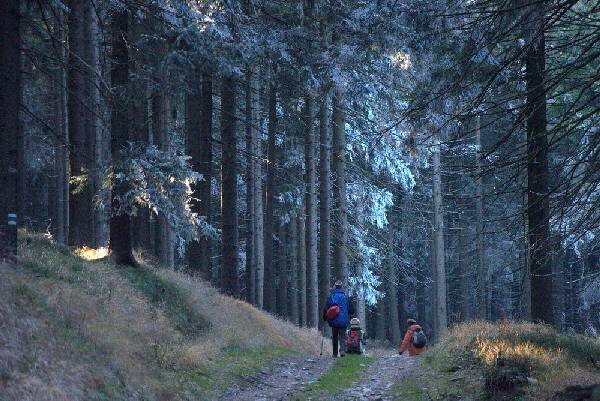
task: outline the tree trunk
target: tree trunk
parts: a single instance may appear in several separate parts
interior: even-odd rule
[[[320,230],[319,243],[319,299],[323,302],[327,299],[331,286],[331,234],[330,219],[331,209],[330,204],[331,182],[331,137],[329,129],[328,100],[328,94],[325,90],[320,101],[319,116],[320,144],[319,167],[319,226]],[[323,319],[319,319],[320,325],[324,323]]]
[[[437,137],[433,157],[433,214],[434,218],[433,225],[433,236],[434,264],[435,299],[434,324],[435,338],[439,340],[445,334],[447,327],[446,281],[445,262],[444,228],[441,171],[441,164],[440,160],[441,144]]]
[[[100,65],[99,52],[97,11],[91,2],[87,2],[85,17],[87,21],[85,33],[86,39],[86,52],[85,56],[88,64],[89,75],[86,91],[88,113],[85,124],[87,132],[86,136],[91,153],[90,170],[90,191],[92,215],[92,245],[98,247],[106,245],[108,241],[108,229],[107,225],[108,217],[105,209],[96,206],[96,198],[101,195],[101,188],[103,176],[103,171],[106,161],[104,157],[106,146],[106,130],[101,126],[102,120],[100,113],[101,108],[100,83]]]
[[[70,159],[70,172],[72,177],[77,176],[82,180],[74,180],[70,190],[69,203],[70,220],[73,224],[69,225],[69,244],[74,246],[93,245],[92,178],[93,143],[90,139],[87,125],[89,121],[91,112],[87,97],[87,93],[89,89],[89,60],[86,56],[86,50],[90,40],[88,26],[89,22],[84,16],[89,15],[88,8],[92,5],[87,1],[78,1],[72,0],[70,4],[69,23],[69,34],[68,91],[69,95],[68,100]]]
[[[121,162],[121,151],[127,144],[130,138],[127,98],[125,94],[129,83],[128,31],[128,12],[123,9],[116,9],[112,15],[112,54],[111,81],[114,93],[111,120],[111,146],[113,166],[118,167]],[[113,185],[111,203],[113,210],[110,220],[110,249],[115,262],[122,265],[135,265],[132,250],[130,219],[128,214],[114,215],[114,211],[118,208],[119,197],[125,193],[127,188],[122,185]]]
[[[223,77],[222,85],[221,110],[222,167],[223,204],[222,221],[222,249],[221,286],[224,293],[234,297],[239,297],[238,268],[239,263],[238,256],[238,242],[239,238],[238,227],[237,184],[237,172],[238,168],[237,153],[236,114],[236,78],[232,76]]]
[[[522,266],[520,278],[520,317],[524,320],[531,320],[531,286],[530,259],[529,250],[530,252],[528,232],[528,224],[527,219],[523,219],[523,242],[524,246],[522,249],[522,256],[521,258]],[[526,209],[527,201],[527,193],[525,193],[522,202],[523,208]]]
[[[288,293],[289,289],[288,283],[289,277],[288,263],[287,246],[287,235],[286,224],[281,224],[279,227],[279,244],[278,248],[279,272],[279,278],[278,282],[279,286],[279,293],[278,312],[280,316],[287,319],[289,318],[288,313],[289,313],[288,302],[289,297]]]
[[[553,324],[559,331],[563,331],[565,327],[565,318],[564,320],[566,303],[565,301],[571,297],[571,293],[566,293],[565,288],[566,276],[564,270],[564,264],[565,254],[560,235],[556,234],[553,239],[553,247],[554,251],[552,264],[553,268],[553,277],[556,277],[553,281],[553,303],[555,308],[554,313],[554,319]]]
[[[257,85],[252,101],[254,111],[253,116],[254,126],[252,142],[252,147],[255,159],[253,177],[253,199],[254,213],[253,217],[254,223],[254,235],[253,242],[254,250],[253,252],[255,264],[255,304],[260,308],[264,307],[265,248],[264,225],[263,190],[262,165],[263,154],[261,137],[262,133],[260,129],[261,121],[259,110],[260,106],[259,89]]]
[[[23,216],[18,216],[19,200],[19,183],[22,172],[19,168],[22,153],[19,149],[22,145],[22,129],[19,117],[20,113],[19,106],[22,101],[21,68],[20,1],[14,0],[5,0],[0,3],[0,31],[2,39],[0,43],[0,82],[4,83],[0,94],[0,156],[0,205],[0,258],[9,257],[17,255],[17,219]]]
[[[298,221],[298,240],[297,244],[298,252],[298,264],[299,268],[298,275],[299,310],[300,326],[303,327],[308,327],[307,304],[307,272],[306,263],[307,259],[306,252],[305,207],[303,204]]]
[[[203,98],[201,82],[201,78],[198,73],[194,73],[191,80],[193,85],[191,89],[186,95],[186,136],[187,154],[190,158],[190,163],[195,172],[200,173],[201,167],[202,142],[201,137],[202,104]],[[192,274],[199,277],[203,277],[200,257],[201,249],[200,241],[192,240],[188,245],[186,251],[189,268]],[[191,210],[201,216],[202,209],[201,191],[200,187],[202,183],[198,182],[192,186],[192,195]]]
[[[62,42],[66,36],[63,26],[62,14],[59,13],[57,24],[54,34],[57,42],[55,46],[55,56],[58,61],[54,66],[53,75],[51,79],[52,89],[52,104],[54,133],[52,137],[53,155],[49,179],[48,196],[48,207],[49,229],[54,240],[61,244],[67,244],[68,232],[68,199],[69,195],[68,162],[68,140],[67,87],[66,71],[64,67],[67,59],[66,52]]]
[[[340,90],[336,89],[333,94],[332,105],[333,153],[332,163],[335,183],[333,188],[334,214],[333,222],[335,231],[333,253],[334,279],[341,280],[346,288],[348,284],[347,255],[346,251],[347,237],[347,220],[346,197],[346,142],[344,113],[342,101],[342,94]]]
[[[527,96],[525,109],[527,120],[527,152],[528,190],[527,206],[530,272],[531,276],[531,316],[533,321],[541,321],[552,324],[552,301],[548,296],[552,290],[552,272],[550,264],[549,200],[548,183],[548,153],[545,81],[545,51],[544,16],[545,2],[528,7],[526,25],[527,29],[526,42],[528,47],[525,63],[526,71],[525,75],[527,92]]]
[[[200,131],[200,149],[201,147],[199,171],[205,179],[199,183],[200,191],[200,216],[205,216],[207,224],[212,224],[213,220],[212,213],[212,189],[213,167],[212,135],[213,125],[213,81],[211,72],[205,72],[202,77],[202,93]],[[210,281],[212,274],[212,251],[213,243],[212,239],[207,236],[201,236],[200,241],[200,247],[198,256],[201,275],[205,280]]]
[[[467,229],[462,218],[459,218],[458,248],[459,281],[460,311],[460,320],[464,322],[470,319],[470,295],[469,274],[467,260],[467,254],[465,236],[465,231]]]
[[[483,154],[481,142],[480,115],[476,116],[476,144],[477,148],[476,163],[476,244],[477,248],[476,252],[477,262],[477,295],[476,299],[477,309],[477,319],[486,319],[486,289],[485,285],[486,279],[486,268],[484,264],[483,234],[483,173],[481,165]]]
[[[170,139],[169,137],[170,97],[168,93],[166,78],[166,74],[162,74],[161,81],[161,89],[155,95],[152,101],[153,112],[152,112],[155,143],[159,150],[168,151]],[[164,267],[172,269],[174,265],[173,250],[174,246],[172,230],[166,216],[160,211],[157,218],[156,231],[156,253],[159,261]]]
[[[245,100],[245,119],[246,141],[246,228],[246,263],[245,268],[246,290],[246,300],[250,303],[254,303],[256,298],[256,265],[254,251],[255,247],[254,243],[255,237],[256,223],[254,214],[256,213],[254,193],[255,187],[255,164],[259,161],[255,160],[254,144],[255,146],[254,132],[256,128],[253,126],[255,122],[253,107],[254,107],[253,96],[256,96],[258,91],[254,84],[255,81],[251,67],[248,65],[246,73]]]
[[[437,250],[435,244],[435,229],[436,228],[432,227],[431,237],[432,237],[431,243],[430,262],[430,272],[431,284],[430,289],[431,293],[430,298],[432,299],[431,306],[431,314],[430,319],[433,331],[431,341],[435,342],[437,338],[437,317],[436,313],[438,309],[437,307],[438,303],[437,290],[437,269],[436,262],[437,264],[436,253]]]
[[[264,300],[267,311],[276,312],[276,287],[272,284],[275,283],[276,272],[274,262],[273,242],[274,230],[275,168],[272,166],[276,159],[275,138],[277,127],[277,95],[275,86],[272,82],[269,86],[268,111],[268,139],[267,148],[266,177],[265,212],[264,237],[265,245],[265,253],[264,257],[265,269],[265,279],[269,284],[264,287]]]
[[[297,248],[298,240],[298,216],[292,216],[289,225],[290,236],[289,241],[290,246],[289,248],[291,252],[289,259],[290,263],[290,315],[292,322],[296,325],[300,325],[299,308],[299,301],[298,292],[299,284],[298,246]]]
[[[397,274],[397,283],[392,286],[391,294],[396,295],[395,302],[396,304],[394,309],[390,313],[390,320],[395,314],[394,320],[390,323],[391,325],[389,337],[393,344],[398,345],[401,340],[401,322],[406,322],[409,317],[406,310],[407,306],[408,295],[401,291],[398,291],[398,288],[403,288],[404,279],[402,275]],[[411,319],[415,316],[411,314]]]
[[[356,315],[360,321],[363,328],[366,328],[368,324],[367,320],[366,307],[365,301],[363,296],[359,293],[356,297]]]
[[[423,324],[427,321],[426,304],[425,306],[426,298],[426,278],[423,273],[422,266],[420,266],[420,262],[418,257],[419,253],[417,255],[416,266],[419,272],[417,277],[417,281],[415,291],[415,295],[417,307],[417,320]]]
[[[385,341],[387,337],[386,332],[386,316],[390,316],[386,314],[386,307],[387,299],[390,294],[386,293],[384,298],[378,300],[376,309],[375,324],[375,337],[381,341]]]
[[[135,70],[132,75],[136,78],[131,83],[131,90],[137,95],[132,97],[131,102],[131,114],[133,123],[132,132],[133,140],[137,142],[139,146],[147,146],[153,143],[150,122],[151,108],[149,95],[150,91],[147,78],[143,76],[142,61],[134,59],[130,64],[130,67]],[[153,219],[150,209],[146,207],[138,209],[136,216],[132,216],[132,234],[134,247],[145,251],[150,254],[153,252],[155,246],[154,241],[155,227],[152,225]],[[140,46],[145,31],[143,23],[136,18],[133,18],[130,29],[132,38],[130,40],[134,46]]]
[[[398,308],[403,308],[403,303],[399,302],[398,291],[398,285],[399,283],[396,262],[396,251],[394,239],[394,235],[399,229],[399,221],[397,221],[400,216],[399,212],[391,211],[388,215],[387,246],[387,255],[386,259],[387,275],[387,292],[386,296],[389,312],[387,316],[391,341],[393,345],[398,345],[400,341],[400,324]],[[399,208],[401,199],[398,195],[395,200],[396,207]]]
[[[131,83],[132,91],[138,95],[131,98],[131,113],[133,122],[132,133],[135,141],[141,146],[147,146],[152,144],[151,124],[149,122],[150,113],[149,86],[146,78],[139,77],[141,74],[140,61],[132,62],[130,67],[135,68],[136,80]],[[154,234],[153,217],[149,208],[146,207],[138,209],[136,216],[132,216],[132,231],[134,248],[141,249],[150,254],[153,252],[155,246],[154,241]],[[132,42],[137,46],[142,39],[142,23],[133,18],[131,30]]]
[[[319,320],[318,276],[317,255],[317,185],[315,151],[316,145],[313,124],[313,110],[314,100],[311,94],[305,95],[305,158],[306,172],[305,176],[306,194],[306,255],[307,277],[307,302],[307,322],[309,327],[317,327]]]

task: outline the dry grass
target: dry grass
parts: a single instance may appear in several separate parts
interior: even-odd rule
[[[204,352],[213,352],[215,348],[225,348],[229,347],[254,349],[269,346],[275,346],[315,355],[319,352],[320,342],[320,336],[317,330],[301,329],[288,322],[265,313],[242,301],[232,299],[219,293],[215,288],[202,281],[174,272],[162,269],[158,273],[163,279],[173,283],[184,292],[192,307],[203,316],[208,317],[210,324],[206,337],[209,341],[193,347],[200,356]],[[252,333],[261,333],[253,336]]]
[[[591,337],[562,335],[548,326],[508,321],[496,323],[484,322],[469,322],[452,328],[449,334],[424,357],[427,366],[431,368],[437,377],[438,389],[443,386],[444,381],[453,382],[470,379],[469,386],[465,386],[468,395],[474,398],[486,393],[493,399],[504,399],[507,393],[518,393],[522,400],[536,400],[545,399],[567,386],[576,384],[585,385],[600,383],[600,370],[597,364],[600,359],[600,341]],[[496,391],[502,394],[496,398]]]
[[[167,400],[203,398],[228,385],[240,375],[249,374],[283,353],[295,351],[317,354],[320,343],[319,334],[313,330],[303,330],[258,310],[243,302],[223,296],[208,284],[174,272],[145,268],[135,271],[118,268],[108,261],[104,250],[83,249],[76,252],[79,258],[66,248],[57,246],[40,236],[27,235],[19,250],[21,262],[18,266],[2,266],[0,286],[0,394],[8,400],[99,400],[114,399]]]

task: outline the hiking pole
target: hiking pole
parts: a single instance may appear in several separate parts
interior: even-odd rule
[[[320,356],[324,355],[323,354],[323,352],[324,338],[322,335],[322,338],[320,350]]]

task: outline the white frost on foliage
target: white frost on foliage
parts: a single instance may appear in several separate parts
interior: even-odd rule
[[[378,276],[372,273],[381,266],[381,257],[378,249],[366,244],[363,237],[365,233],[353,226],[351,232],[359,256],[353,268],[354,274],[348,278],[353,294],[357,294],[361,296],[368,305],[375,305],[378,299],[382,298],[384,294],[376,289],[382,284]]]
[[[349,210],[352,210],[356,215],[365,216],[368,222],[380,229],[384,228],[388,224],[386,215],[387,211],[393,204],[393,194],[384,188],[380,188],[368,182],[353,182],[348,184],[347,196],[349,204]]]
[[[187,241],[198,239],[202,236],[217,238],[219,231],[208,223],[205,216],[199,216],[191,210],[192,193],[192,185],[203,179],[202,175],[194,172],[188,162],[190,157],[171,151],[161,151],[156,146],[152,145],[146,147],[131,143],[122,152],[122,163],[109,173],[106,184],[114,188],[120,187],[125,188],[125,192],[118,198],[112,211],[112,215],[135,215],[140,207],[148,208],[156,215],[160,214],[166,217],[168,222],[175,232],[179,250],[183,252]]]

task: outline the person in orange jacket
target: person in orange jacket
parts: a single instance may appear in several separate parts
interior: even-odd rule
[[[421,326],[417,324],[416,320],[412,319],[408,319],[407,322],[409,327],[400,346],[399,350],[399,354],[401,354],[407,350],[408,350],[409,356],[415,356],[421,354],[427,350],[427,339],[423,331]]]

